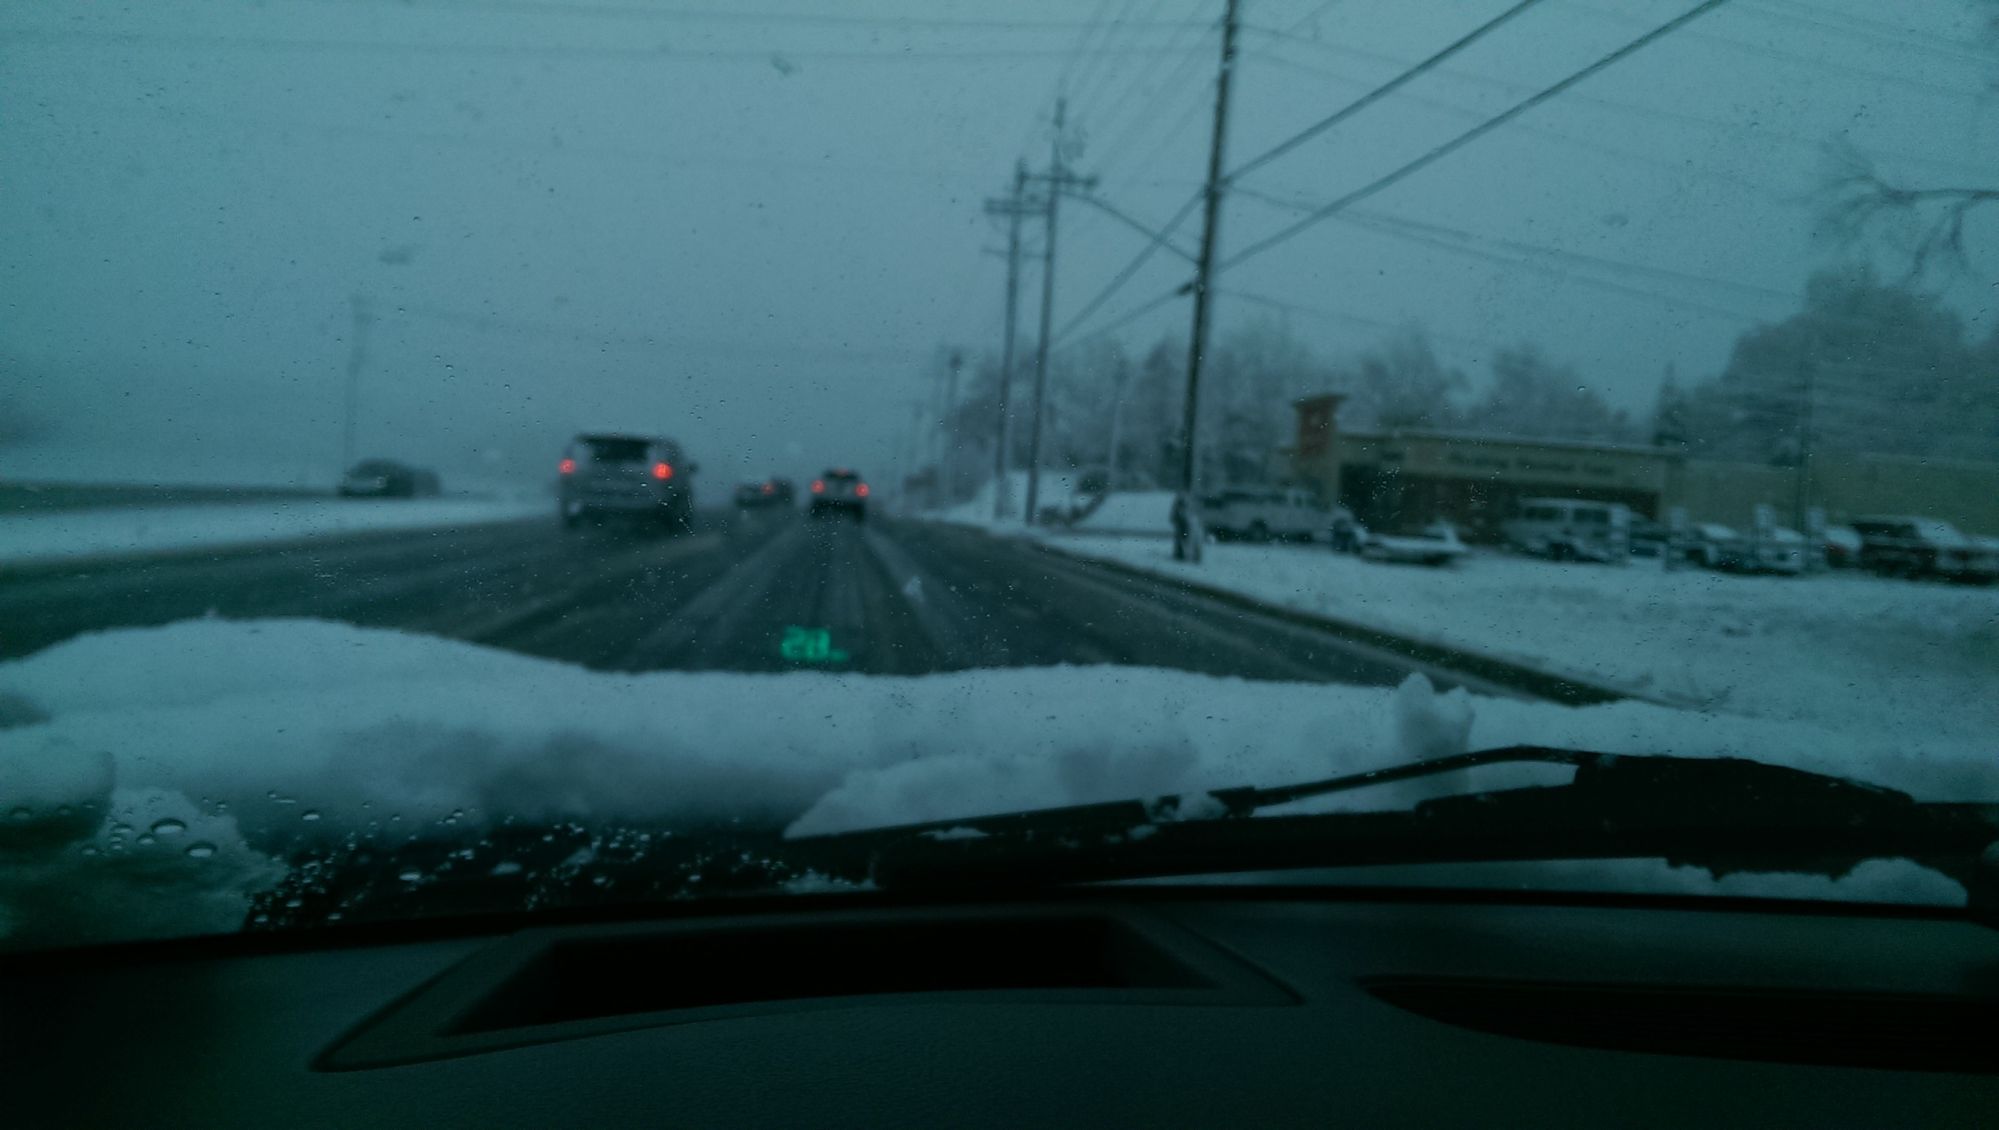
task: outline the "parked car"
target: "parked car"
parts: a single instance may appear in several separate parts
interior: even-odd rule
[[[1736,528],[1719,523],[1692,523],[1683,531],[1678,548],[1686,561],[1706,568],[1718,570],[1732,570],[1741,566],[1747,553],[1747,541]]]
[[[617,515],[652,522],[673,533],[690,528],[694,506],[691,478],[698,467],[674,440],[653,436],[616,433],[580,434],[569,444],[559,464],[559,512],[565,527],[574,527],[592,516]]]
[[[1308,543],[1329,537],[1335,513],[1315,492],[1299,488],[1233,489],[1203,497],[1200,502],[1200,518],[1205,529],[1218,541],[1241,540],[1260,543],[1278,540]]]
[[[1630,533],[1630,553],[1633,557],[1662,558],[1667,551],[1669,532],[1665,525],[1644,518],[1633,516]]]
[[[1883,576],[1934,577],[1987,583],[1999,576],[1999,554],[1964,534],[1947,522],[1931,518],[1908,516],[1880,516],[1855,519],[1851,524],[1861,539],[1859,566]]]
[[[1450,564],[1465,556],[1467,551],[1450,522],[1431,522],[1414,535],[1395,535],[1369,531],[1362,537],[1359,552],[1362,557],[1369,560],[1441,566]]]
[[[1805,572],[1807,543],[1804,535],[1786,527],[1772,527],[1759,536],[1753,530],[1744,536],[1739,553],[1732,567],[1735,571],[1766,574],[1797,575]]]
[[[1512,516],[1501,523],[1504,542],[1519,551],[1560,561],[1574,560],[1613,563],[1629,560],[1633,512],[1623,504],[1574,499],[1538,498],[1521,500]]]
[[[337,495],[344,497],[405,498],[432,497],[441,493],[441,481],[435,472],[384,459],[368,459],[358,463],[344,475],[337,487]]]
[[[843,468],[829,469],[811,483],[810,516],[816,518],[831,514],[846,514],[858,522],[865,519],[870,488],[857,472]]]
[[[1849,526],[1834,525],[1825,528],[1822,545],[1822,551],[1826,565],[1833,568],[1857,568],[1863,541],[1858,532]]]

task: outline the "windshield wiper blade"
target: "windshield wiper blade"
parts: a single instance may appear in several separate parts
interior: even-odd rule
[[[1748,871],[1842,876],[1868,860],[1907,859],[1966,885],[1975,905],[1991,906],[1999,860],[1999,805],[1918,802],[1906,793],[1843,778],[1745,759],[1612,754],[1518,745],[1275,788],[1242,788],[925,823],[789,840],[786,856],[824,873],[867,879],[884,888],[947,885],[1030,886],[1207,874],[1395,864],[1646,858],[1705,868],[1716,876]],[[1505,763],[1563,764],[1577,770],[1568,784],[1485,791],[1425,800],[1407,809],[1257,817],[1262,809],[1357,789]]]

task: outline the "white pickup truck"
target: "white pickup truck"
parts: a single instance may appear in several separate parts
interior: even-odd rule
[[[1270,488],[1266,489],[1233,489],[1202,497],[1200,501],[1200,517],[1205,529],[1218,540],[1242,540],[1261,543],[1274,540],[1308,542],[1327,540],[1339,509],[1326,504],[1313,492],[1298,488]]]

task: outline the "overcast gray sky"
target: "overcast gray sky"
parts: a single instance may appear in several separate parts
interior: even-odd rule
[[[457,478],[545,478],[564,435],[586,426],[675,433],[706,465],[710,490],[742,476],[849,462],[886,479],[938,346],[997,347],[1002,276],[982,198],[1002,190],[1017,156],[1046,162],[1052,104],[1066,90],[1079,141],[1072,160],[1123,210],[1158,223],[1190,196],[1203,169],[1220,0],[1081,0],[999,4],[890,0],[808,5],[789,0],[177,0],[125,7],[14,0],[0,18],[0,341],[7,397],[48,424],[44,440],[0,453],[7,475],[328,481],[336,471],[354,296],[372,313],[363,372],[362,452],[425,460]],[[1668,362],[1693,377],[1715,370],[1742,328],[1789,312],[1808,272],[1850,254],[1813,235],[1824,143],[1842,138],[1909,183],[1999,184],[1999,59],[1977,0],[1739,0],[1369,201],[1355,214],[1404,222],[1398,234],[1331,220],[1230,271],[1221,286],[1291,305],[1290,327],[1329,357],[1367,346],[1389,327],[1420,322],[1468,368],[1501,343],[1536,340],[1620,403],[1642,408]],[[1297,217],[1268,198],[1325,201],[1366,182],[1690,6],[1691,0],[1548,0],[1435,75],[1245,179],[1223,219],[1225,255]],[[1506,7],[1512,0],[1246,0],[1230,164],[1239,164]],[[1056,323],[1064,324],[1141,245],[1133,231],[1078,205],[1065,212]],[[1184,282],[1186,266],[1158,255],[1081,332]],[[1994,290],[1976,269],[1945,292],[1975,325],[1990,325]],[[1184,300],[1120,330],[1135,346],[1186,328]],[[1999,264],[1999,224],[1984,216],[1972,229],[1974,267]],[[1223,326],[1272,311],[1224,294]]]

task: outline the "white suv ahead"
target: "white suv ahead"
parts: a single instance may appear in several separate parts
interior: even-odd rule
[[[598,433],[580,435],[569,444],[559,464],[559,512],[564,525],[573,528],[590,517],[613,514],[655,522],[671,533],[688,529],[693,513],[693,494],[690,479],[698,465],[686,460],[680,446],[672,440],[647,436]]]

